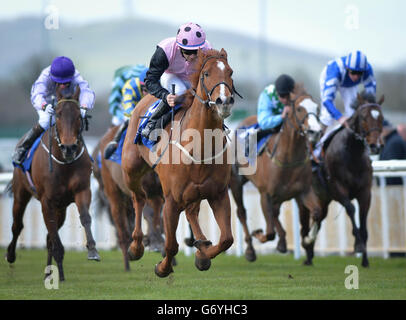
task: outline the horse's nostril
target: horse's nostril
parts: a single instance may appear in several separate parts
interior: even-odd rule
[[[222,99],[220,97],[216,99],[216,104],[218,105],[222,105],[223,103]]]
[[[235,101],[233,97],[229,97],[228,101],[229,99],[228,104],[229,104],[233,105]]]

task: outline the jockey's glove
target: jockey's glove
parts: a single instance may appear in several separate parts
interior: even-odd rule
[[[45,108],[45,110],[44,110],[48,115],[53,116],[55,113],[55,111],[52,105],[50,104],[48,104]]]
[[[82,106],[81,108],[80,106],[80,110],[82,118],[86,118],[85,117],[87,113],[87,108]]]

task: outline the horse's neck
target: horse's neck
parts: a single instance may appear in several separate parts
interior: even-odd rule
[[[355,158],[361,156],[365,151],[365,145],[364,141],[359,138],[356,137],[357,132],[353,131],[349,131],[347,128],[346,133],[347,131],[346,139],[346,143],[344,144],[345,148],[344,149]]]
[[[199,101],[195,98],[191,106],[188,111],[187,117],[185,120],[184,129],[195,129],[199,131],[203,134],[205,129],[212,129],[210,130],[218,129],[222,129],[223,122],[220,118],[216,116],[214,111],[210,108],[214,108],[214,106],[209,108],[204,105]]]
[[[303,158],[307,151],[307,148],[305,136],[302,135],[296,130],[292,127],[286,122],[285,122],[279,134],[280,136],[276,153],[279,159],[296,160],[304,159]]]

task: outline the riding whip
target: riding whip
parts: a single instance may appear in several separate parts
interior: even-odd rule
[[[48,135],[49,139],[49,172],[51,172],[53,171],[52,158],[52,113],[49,118],[49,131]],[[52,100],[51,101],[52,108],[54,109],[55,105],[55,97],[53,94],[51,97]]]

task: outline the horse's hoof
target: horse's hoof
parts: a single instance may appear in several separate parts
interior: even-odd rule
[[[177,262],[175,258],[176,257],[172,258],[172,266],[177,266]]]
[[[193,246],[200,250],[201,250],[202,245],[206,247],[208,247],[212,245],[212,242],[208,240],[196,240],[195,242],[194,240]]]
[[[144,248],[141,244],[137,251],[133,246],[133,244],[131,244],[127,252],[129,260],[132,261],[138,260],[142,257],[144,252]]]
[[[10,263],[14,263],[16,259],[16,255],[14,254],[6,254],[5,256],[5,260]]]
[[[363,260],[362,263],[362,267],[367,268],[369,268],[369,261],[367,260]]]
[[[286,241],[279,241],[276,249],[281,253],[286,253],[287,251]]]
[[[247,249],[245,253],[245,257],[247,261],[252,262],[256,261],[256,254],[254,250],[253,249],[251,250]]]
[[[88,253],[88,260],[100,261],[101,260],[99,255],[96,249],[92,250],[91,249]]]
[[[160,272],[158,269],[158,267],[161,262],[155,265],[155,270],[154,270],[156,275],[159,277],[163,278],[169,276],[169,274],[174,272],[172,268],[172,267],[168,270],[170,271],[164,272]]]
[[[313,265],[312,261],[305,260],[303,263],[304,266],[313,266]]]
[[[207,258],[201,259],[197,257],[195,257],[195,265],[197,269],[201,271],[205,271],[209,269],[211,265],[211,260]]]
[[[195,241],[193,240],[195,239],[190,238],[186,238],[185,237],[184,242],[188,247],[193,247]]]

